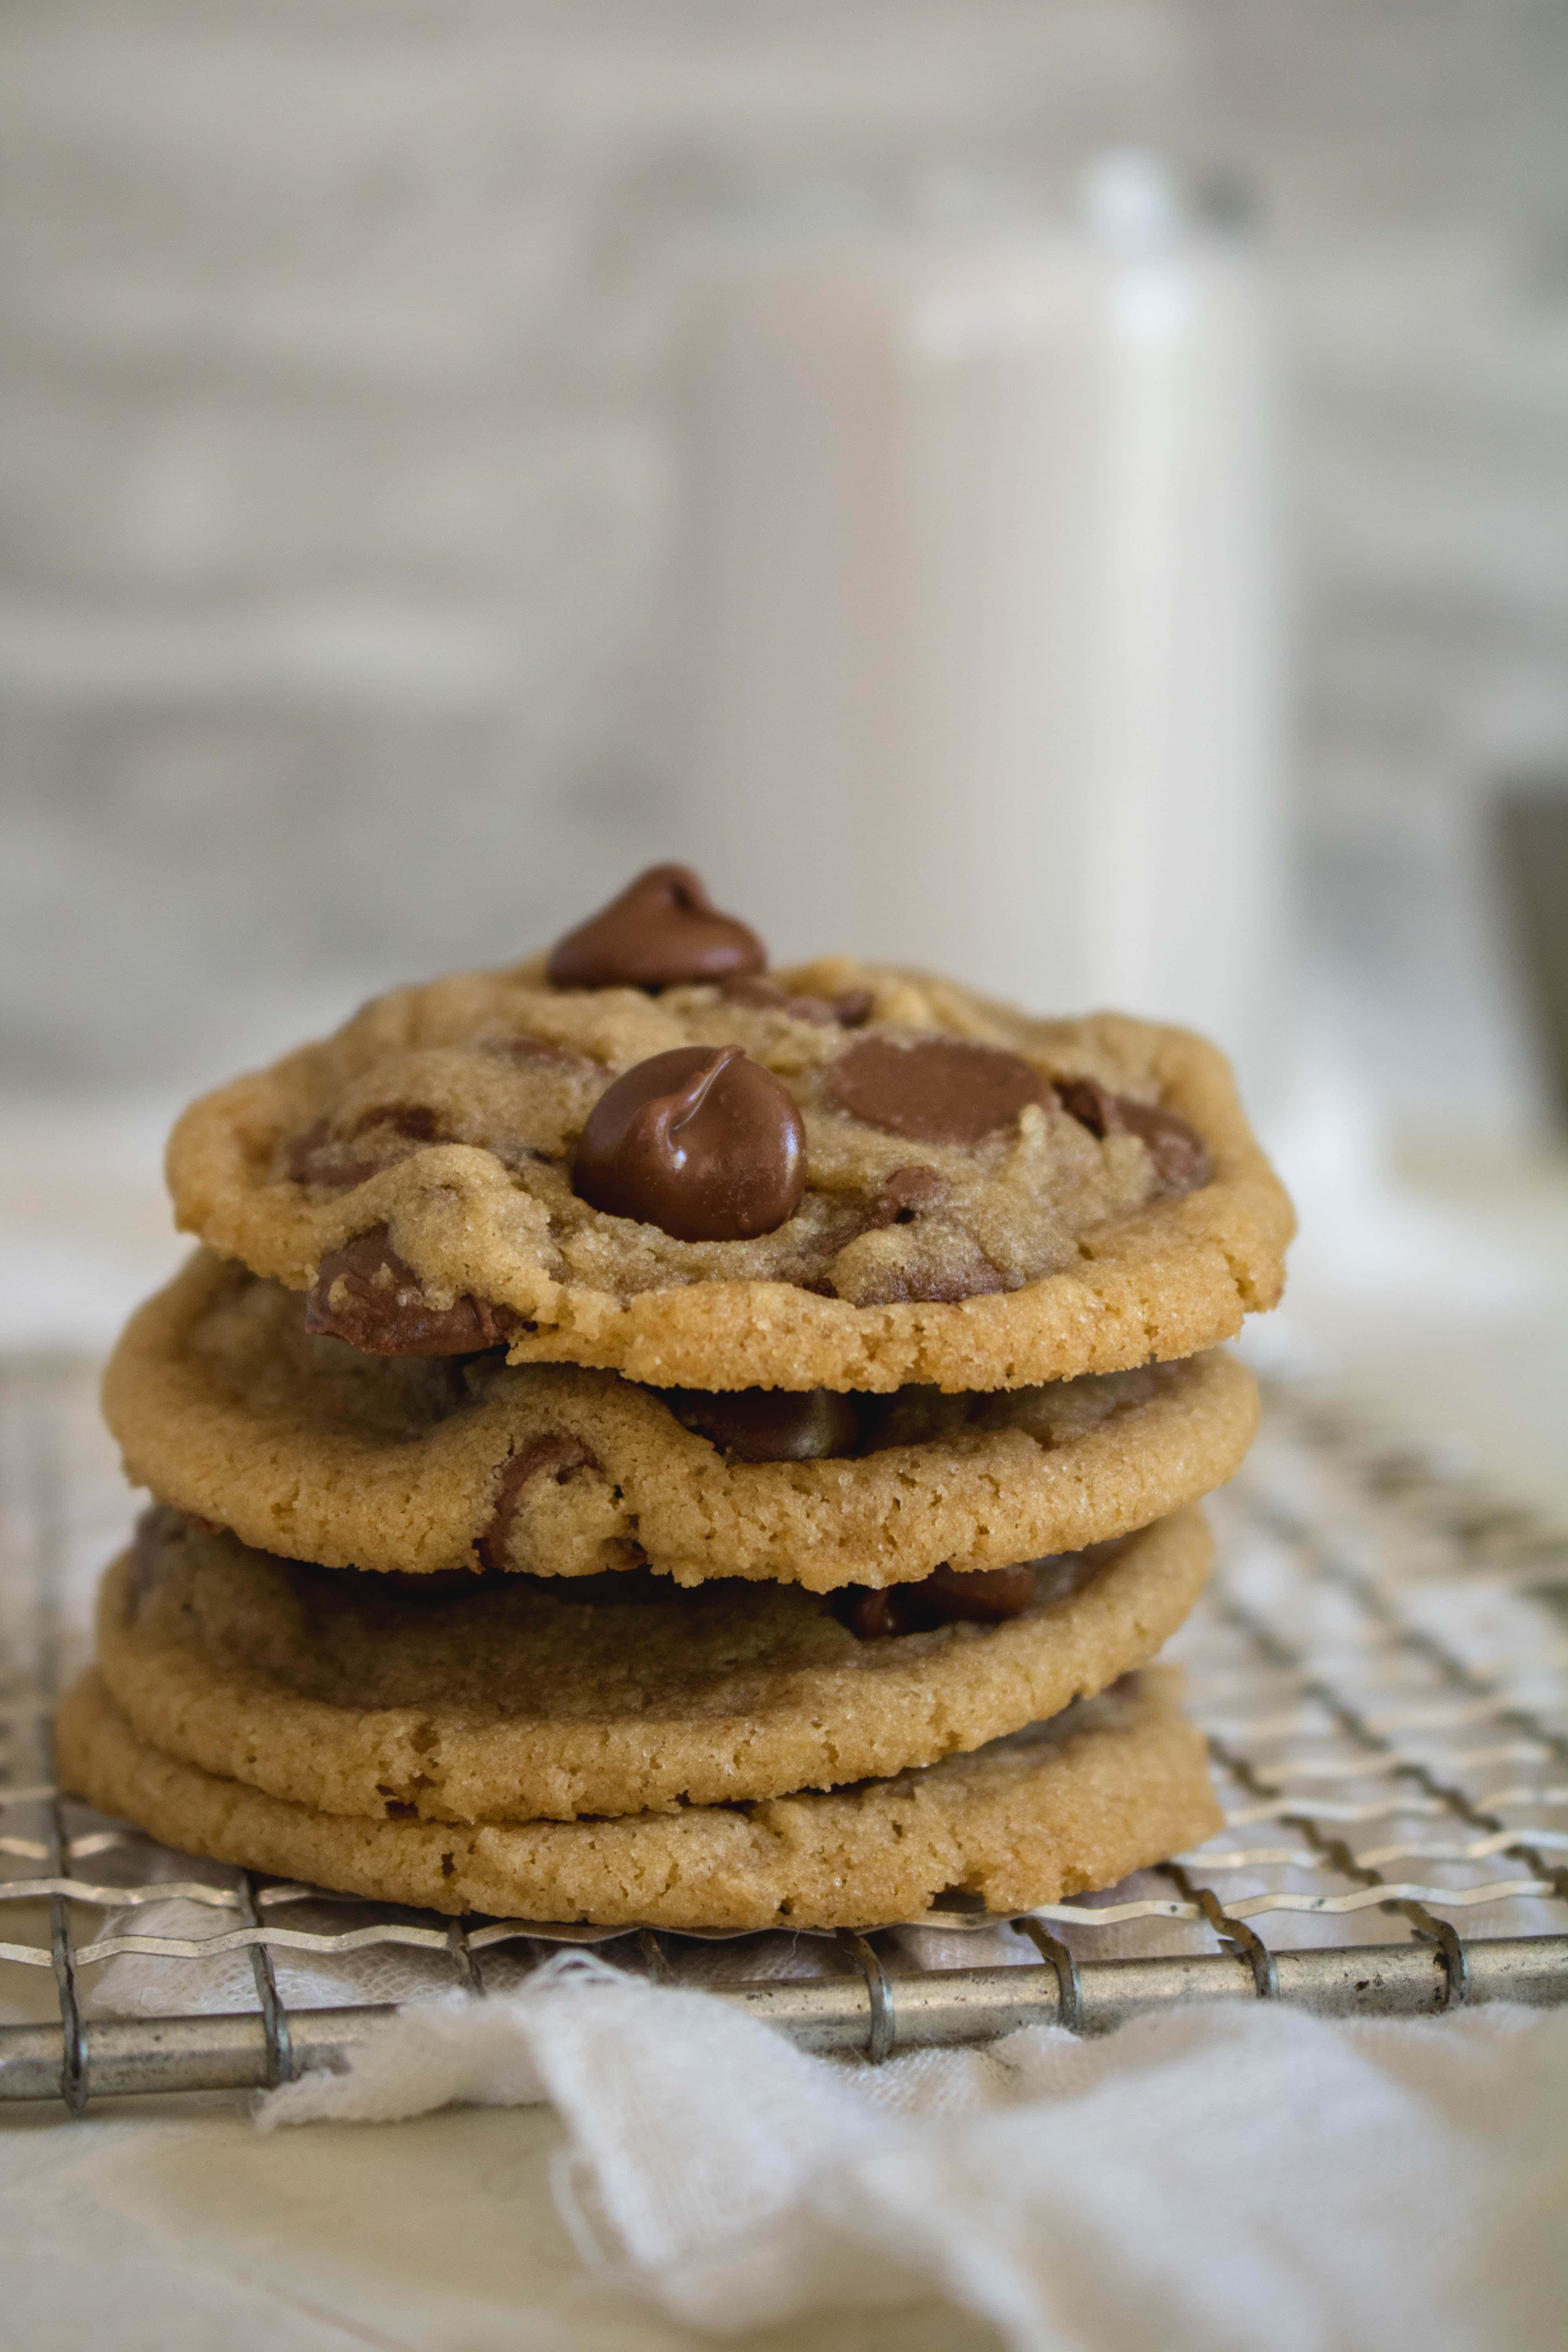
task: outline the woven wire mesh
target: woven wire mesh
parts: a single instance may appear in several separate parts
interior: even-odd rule
[[[330,1894],[181,1855],[58,1794],[49,1758],[52,1697],[89,1652],[91,1591],[132,1514],[98,1414],[93,1368],[76,1360],[34,1358],[0,1363],[0,2096],[57,2092],[79,2113],[90,2089],[158,2090],[285,2079],[300,2065],[335,2062],[397,2001],[459,1986],[478,1991],[515,1986],[559,1942],[595,1943],[611,1962],[730,1993],[815,2047],[856,2046],[879,2058],[901,2041],[976,2039],[1037,2015],[1090,2029],[1194,1991],[1300,1998],[1339,2008],[1444,2008],[1473,1995],[1568,2000],[1568,1542],[1426,1452],[1380,1444],[1335,1405],[1285,1384],[1270,1387],[1259,1443],[1240,1478],[1210,1503],[1220,1558],[1212,1590],[1168,1653],[1186,1668],[1189,1704],[1206,1731],[1227,1827],[1201,1848],[1113,1888],[1002,1924],[953,1906],[923,1925],[827,1938],[774,1933],[714,1939],[437,1916]]]

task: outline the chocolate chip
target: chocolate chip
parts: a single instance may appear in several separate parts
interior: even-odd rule
[[[375,1142],[399,1140],[423,1144],[443,1139],[438,1115],[427,1106],[413,1104],[376,1105],[364,1111],[345,1136],[337,1136],[324,1117],[285,1146],[285,1160],[290,1177],[299,1183],[333,1190],[351,1189],[369,1180],[386,1161],[353,1154],[348,1147],[368,1135]]]
[[[853,1254],[846,1265],[836,1265],[833,1295],[847,1296],[859,1307],[913,1303],[952,1303],[1008,1289],[1008,1282],[972,1239],[943,1220],[925,1213],[939,1207],[946,1187],[936,1171],[913,1165],[893,1171],[870,1202],[860,1210],[854,1229],[841,1247],[895,1224],[908,1228],[908,1237],[890,1246]]]
[[[1178,1116],[1159,1107],[1126,1102],[1122,1114],[1129,1129],[1145,1143],[1162,1181],[1174,1192],[1201,1188],[1211,1181],[1213,1170],[1207,1150],[1196,1130]]]
[[[870,990],[861,989],[844,992],[832,1001],[836,1018],[839,1025],[846,1028],[860,1027],[869,1017],[874,1006],[874,996]]]
[[[885,1131],[924,1142],[974,1144],[1015,1124],[1025,1107],[1034,1102],[1050,1108],[1056,1098],[1047,1080],[1021,1056],[974,1042],[931,1037],[907,1045],[871,1036],[847,1050],[829,1068],[826,1084],[833,1100],[851,1116]]]
[[[547,1474],[562,1484],[575,1469],[598,1466],[596,1458],[581,1440],[565,1433],[546,1433],[523,1443],[503,1465],[489,1523],[475,1547],[485,1569],[504,1570],[510,1532],[524,1486],[531,1479]]]
[[[781,1010],[789,1003],[789,992],[777,982],[760,973],[741,975],[720,982],[720,993],[725,1001],[740,1003],[751,1009]]]
[[[1131,1133],[1144,1142],[1163,1182],[1174,1192],[1196,1189],[1209,1182],[1213,1171],[1206,1148],[1195,1129],[1173,1112],[1113,1094],[1096,1079],[1082,1078],[1064,1083],[1058,1089],[1061,1105],[1078,1121],[1099,1138],[1118,1133]]]
[[[666,1402],[683,1424],[706,1437],[723,1453],[746,1462],[794,1461],[850,1455],[858,1450],[859,1415],[852,1396],[822,1389],[801,1392],[757,1389],[729,1392],[676,1391],[666,1392]]]
[[[820,1026],[858,1027],[868,1016],[875,1002],[869,990],[854,991],[831,999],[809,993],[792,993],[777,982],[762,975],[744,975],[721,983],[721,992],[725,1000],[752,1009],[776,1011],[789,1017]]]
[[[857,1304],[958,1303],[972,1297],[1002,1293],[1008,1287],[1005,1278],[975,1248],[957,1265],[937,1265],[915,1262],[889,1267],[876,1291],[858,1293]]]
[[[430,1305],[414,1271],[390,1249],[387,1227],[383,1223],[322,1257],[307,1296],[304,1326],[309,1332],[337,1337],[369,1353],[392,1356],[441,1356],[476,1353],[502,1344],[525,1325],[510,1307],[464,1295],[443,1309]]]
[[[911,1223],[918,1213],[934,1206],[949,1190],[947,1180],[935,1169],[926,1164],[913,1163],[895,1170],[883,1181],[871,1204],[867,1222],[868,1229],[880,1229],[893,1224]]]
[[[424,1144],[441,1139],[439,1115],[428,1106],[414,1104],[390,1104],[372,1107],[363,1113],[349,1130],[349,1139],[358,1139],[361,1136],[377,1129],[384,1129],[390,1136]]]
[[[912,1629],[895,1621],[895,1591],[849,1586],[834,1592],[830,1604],[833,1615],[859,1640],[863,1641],[888,1637]]]
[[[953,1622],[1000,1622],[1021,1614],[1034,1602],[1037,1589],[1037,1563],[1033,1561],[1004,1569],[957,1573],[945,1564],[921,1581],[879,1590],[854,1586],[843,1588],[832,1597],[833,1612],[858,1639],[868,1640],[931,1630]]]
[[[1120,1099],[1097,1079],[1082,1078],[1057,1083],[1060,1107],[1099,1139],[1126,1130]]]
[[[291,1180],[300,1183],[310,1183],[317,1181],[313,1172],[315,1158],[320,1149],[331,1139],[327,1120],[320,1118],[305,1130],[289,1139],[283,1148],[285,1163]]]
[[[721,984],[724,1000],[751,1009],[775,1011],[789,1017],[821,1026],[834,1025],[837,1015],[830,1000],[809,994],[792,994],[777,982],[761,975],[747,975]]]
[[[285,1161],[289,1177],[300,1184],[336,1190],[352,1189],[377,1172],[375,1161],[342,1156],[345,1148],[331,1133],[328,1120],[321,1118],[285,1145]]]
[[[594,1105],[572,1166],[574,1188],[593,1208],[652,1224],[684,1241],[734,1241],[771,1232],[792,1217],[805,1192],[805,1139],[797,1106],[781,1081],[737,1047],[683,1046],[652,1056],[615,1081]]]
[[[681,983],[721,981],[725,976],[762,971],[768,959],[760,940],[745,924],[715,909],[700,877],[688,866],[667,863],[649,868],[606,907],[556,944],[548,961],[547,976],[556,987],[587,989],[624,986],[653,992]]]
[[[507,1037],[487,1039],[484,1044],[485,1050],[500,1055],[523,1066],[542,1066],[578,1072],[592,1070],[597,1066],[589,1057],[551,1042],[520,1033]]]

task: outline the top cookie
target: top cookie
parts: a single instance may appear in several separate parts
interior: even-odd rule
[[[952,1391],[1014,1387],[1186,1355],[1225,1338],[1279,1296],[1290,1206],[1246,1124],[1225,1058],[1192,1034],[1108,1013],[1077,1021],[1037,1021],[932,977],[830,960],[766,979],[760,945],[680,868],[657,868],[544,961],[390,992],[331,1037],[199,1100],[175,1127],[167,1162],[179,1223],[217,1250],[309,1294],[311,1324],[377,1354],[460,1354],[506,1343],[510,1361],[577,1362],[667,1386],[890,1389],[920,1381]]]

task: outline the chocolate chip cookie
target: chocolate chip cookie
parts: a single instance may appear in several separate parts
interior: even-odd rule
[[[1223,1349],[1173,1363],[988,1394],[948,1397],[930,1387],[860,1398],[837,1391],[659,1391],[572,1366],[507,1366],[499,1352],[465,1358],[380,1358],[306,1330],[301,1296],[202,1252],[132,1320],[105,1376],[104,1406],[133,1482],[266,1549],[336,1567],[416,1573],[497,1567],[551,1576],[586,1576],[644,1564],[684,1585],[713,1577],[779,1580],[816,1591],[923,1579],[942,1563],[967,1572],[1090,1545],[1151,1522],[1230,1478],[1254,1434],[1258,1403],[1252,1377]]]
[[[1005,1579],[947,1580],[923,1631],[865,1621],[867,1594],[826,1599],[788,1586],[709,1585],[688,1594],[643,1575],[563,1585],[522,1578],[410,1580],[354,1576],[275,1559],[164,1509],[147,1515],[133,1548],[107,1571],[99,1602],[98,1662],[107,1686],[141,1737],[179,1759],[323,1812],[470,1822],[626,1815],[830,1787],[932,1762],[1050,1715],[1146,1662],[1190,1611],[1207,1575],[1212,1548],[1201,1512],[1189,1510],[1115,1545],[1027,1566],[1015,1591],[986,1591]],[[998,1613],[940,1622],[952,1587],[978,1586]]]
[[[713,908],[686,868],[657,867],[543,960],[397,991],[371,1003],[333,1036],[194,1105],[171,1139],[169,1171],[180,1222],[217,1251],[306,1294],[310,1326],[372,1353],[434,1358],[507,1346],[511,1362],[580,1363],[664,1388],[892,1391],[912,1382],[955,1391],[1022,1387],[1194,1353],[1236,1332],[1244,1312],[1278,1300],[1290,1207],[1245,1122],[1224,1057],[1190,1034],[1119,1016],[1040,1022],[923,975],[832,960],[773,976],[754,933]]]
[[[94,1669],[66,1697],[57,1729],[60,1773],[69,1790],[185,1850],[348,1892],[458,1914],[474,1911],[525,1919],[699,1929],[864,1927],[919,1917],[948,1889],[958,1889],[1004,1915],[1099,1887],[1210,1835],[1222,1822],[1207,1778],[1201,1737],[1179,1714],[1170,1675],[1156,1668],[1010,1737],[921,1769],[836,1790],[598,1820],[452,1822],[333,1813],[281,1799],[169,1756],[142,1738]]]

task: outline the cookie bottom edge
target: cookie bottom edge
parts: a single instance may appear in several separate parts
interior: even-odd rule
[[[469,1912],[554,1924],[718,1931],[874,1927],[917,1919],[955,1891],[1003,1916],[1101,1887],[1200,1842],[1221,1825],[1200,1733],[1180,1712],[1178,1675],[1150,1668],[1045,1724],[923,1769],[841,1790],[616,1819],[474,1825],[353,1819],[319,1813],[168,1758],[137,1735],[94,1668],[83,1675],[62,1702],[57,1733],[61,1786],[106,1812],[133,1822],[163,1843],[221,1862],[307,1881],[328,1889],[459,1916]]]

